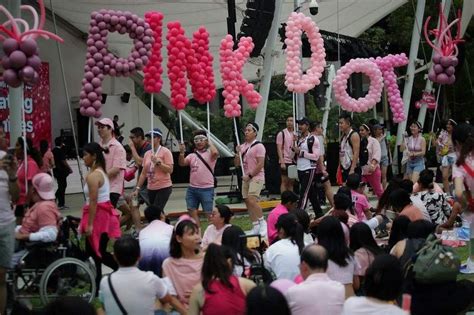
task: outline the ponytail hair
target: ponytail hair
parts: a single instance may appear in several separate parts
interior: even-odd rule
[[[95,163],[104,170],[106,169],[106,164],[105,159],[103,153],[108,153],[108,149],[105,149],[95,142],[92,142],[87,144],[83,147],[83,151],[87,153],[96,157],[96,159]]]
[[[304,241],[303,243],[304,234],[304,230],[302,226],[298,221],[297,217],[293,213],[288,213],[280,216],[277,221],[276,226],[277,230],[283,229],[285,233],[286,237],[290,239],[292,243],[298,245],[300,255],[304,247]]]

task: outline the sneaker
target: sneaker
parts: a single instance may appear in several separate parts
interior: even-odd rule
[[[258,234],[260,234],[262,238],[266,239],[267,237],[267,222],[263,218],[259,220],[258,229]]]

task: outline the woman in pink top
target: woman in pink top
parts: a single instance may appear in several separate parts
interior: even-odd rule
[[[474,129],[471,125],[463,123],[455,127],[452,137],[453,141],[458,157],[456,164],[453,167],[453,179],[455,187],[455,194],[458,200],[460,201],[464,200],[463,195],[463,191],[466,190],[467,199],[467,203],[471,212],[474,212],[474,201],[472,195],[474,192]]]
[[[211,213],[209,220],[211,224],[207,227],[203,235],[201,245],[203,250],[206,250],[209,245],[213,243],[220,245],[222,240],[222,235],[224,231],[227,227],[231,226],[230,220],[234,214],[227,205],[216,205]]]
[[[29,201],[30,197],[29,196],[32,178],[37,174],[41,172],[40,168],[42,165],[42,160],[40,154],[33,146],[31,139],[27,138],[26,141],[27,162],[24,161],[24,139],[20,136],[17,140],[15,148],[15,156],[19,162],[19,166],[17,172],[18,184],[20,188],[20,196],[16,204],[15,213],[17,220],[17,224],[20,225]]]
[[[147,132],[147,137],[152,137],[153,145],[153,150],[150,150],[145,153],[142,164],[143,168],[138,181],[136,189],[132,193],[132,197],[136,197],[146,179],[147,181],[147,188],[150,205],[153,205],[164,211],[167,202],[172,192],[172,186],[171,175],[173,171],[173,157],[171,151],[165,147],[161,145],[162,133],[159,128],[155,128],[148,133]]]
[[[201,282],[194,287],[190,300],[188,315],[218,315],[222,314],[233,315],[244,315],[246,308],[246,297],[249,291],[256,286],[254,282],[245,278],[237,277],[232,274],[233,270],[233,264],[229,262],[229,257],[232,261],[232,252],[227,251],[221,246],[214,244],[209,245],[205,256],[201,274]]]
[[[53,154],[50,148],[47,140],[41,140],[40,143],[40,151],[42,158],[43,164],[41,168],[41,171],[50,175],[52,175],[52,169],[55,167],[54,158]]]
[[[165,260],[162,265],[163,275],[171,280],[179,300],[187,307],[189,303],[189,300],[193,287],[200,282],[201,271],[203,262],[203,256],[200,252],[200,244],[201,240],[198,226],[191,220],[189,216],[183,216],[186,218],[180,220],[176,225],[170,243],[170,257]]]
[[[383,193],[383,188],[381,182],[381,170],[379,165],[381,157],[381,149],[379,141],[371,136],[372,134],[371,128],[366,124],[362,124],[359,129],[359,133],[361,137],[361,142],[363,138],[367,140],[368,160],[366,165],[361,165],[362,169],[362,180],[370,185],[379,199]]]

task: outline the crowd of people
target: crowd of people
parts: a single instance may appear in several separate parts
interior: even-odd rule
[[[173,191],[172,175],[174,164],[172,152],[161,143],[163,134],[158,127],[146,133],[139,127],[131,128],[128,144],[123,145],[123,126],[115,119],[103,118],[95,122],[100,140],[83,146],[83,161],[88,170],[84,187],[86,197],[79,229],[80,234],[86,237],[86,251],[94,260],[102,310],[107,314],[162,314],[169,312],[188,314],[404,314],[454,314],[467,309],[474,300],[474,286],[468,281],[458,281],[451,271],[457,259],[451,250],[443,248],[443,261],[448,260],[445,268],[422,274],[416,265],[422,250],[442,247],[431,235],[472,221],[474,178],[474,128],[467,124],[457,124],[452,118],[434,142],[440,162],[443,181],[442,188],[435,183],[433,171],[424,167],[427,145],[420,122],[413,122],[402,142],[404,177],[388,180],[387,171],[391,162],[390,147],[381,124],[363,124],[355,131],[350,114],[342,114],[339,119],[340,138],[338,175],[341,188],[334,194],[330,183],[325,160],[325,143],[321,124],[302,118],[294,124],[293,117],[287,117],[286,128],[278,133],[276,139],[281,179],[281,203],[265,217],[259,204],[259,197],[265,183],[265,146],[256,139],[260,127],[252,121],[244,129],[245,142],[236,147],[235,165],[242,168],[241,191],[253,228],[247,233],[232,223],[233,212],[227,205],[214,205],[216,181],[214,170],[219,153],[203,130],[193,132],[193,149],[188,152],[181,144],[178,165],[190,168],[189,186],[186,191],[186,205],[189,212],[172,226],[166,216],[166,205]],[[67,209],[64,197],[68,176],[72,171],[65,158],[60,137],[51,151],[45,142],[36,150],[29,139],[18,138],[14,154],[7,154],[4,130],[0,129],[0,314],[5,309],[7,269],[12,268],[26,241],[53,242],[57,237],[62,209]],[[138,184],[129,195],[125,192],[124,183],[135,178]],[[208,216],[209,226],[204,230],[200,220],[199,208]],[[376,207],[369,202],[367,184],[378,199]],[[102,264],[111,268],[114,272],[102,278]],[[145,204],[143,223],[139,210]],[[106,249],[113,241],[113,254]],[[436,272],[449,274],[438,279]],[[325,212],[322,206],[328,201],[328,206]],[[58,187],[55,193],[53,176]],[[306,212],[311,207],[315,215]],[[441,298],[431,300],[432,294]],[[251,237],[257,236],[257,245]]]

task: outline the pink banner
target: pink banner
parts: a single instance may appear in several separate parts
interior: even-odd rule
[[[24,104],[26,127],[27,137],[31,138],[35,147],[39,150],[39,144],[41,140],[46,140],[51,144],[52,139],[51,128],[50,95],[49,70],[49,64],[43,61],[39,73],[40,78],[37,84],[32,87],[28,86],[24,86]],[[8,139],[10,130],[9,111],[8,88],[4,81],[0,81],[0,121],[3,125]]]

